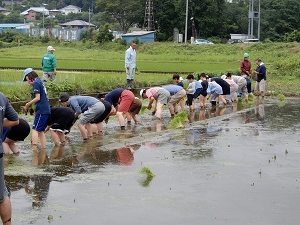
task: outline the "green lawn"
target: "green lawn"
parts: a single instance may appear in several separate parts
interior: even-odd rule
[[[300,48],[300,44],[296,43],[274,43],[245,45],[247,44],[236,45],[218,44],[210,46],[201,46],[167,43],[147,43],[138,46],[137,51],[137,65],[140,72],[136,77],[135,82],[135,87],[142,87],[165,83],[172,83],[172,73],[179,72],[181,76],[185,77],[187,72],[193,72],[195,75],[202,72],[215,76],[219,76],[227,72],[231,72],[234,74],[239,74],[239,63],[242,59],[244,52],[248,52],[254,69],[255,69],[255,59],[259,57],[262,59],[267,67],[267,91],[284,94],[289,96],[300,95],[300,62],[299,58]],[[51,43],[56,49],[55,54],[57,58],[58,68],[60,68],[124,70],[124,54],[127,47],[116,43],[107,43],[103,45],[75,43]],[[57,81],[53,84],[48,83],[47,87],[50,98],[58,95],[60,91],[66,91],[77,94],[106,91],[119,87],[125,87],[125,73],[99,72],[76,72],[72,71],[66,72],[58,70]],[[46,45],[37,44],[30,46],[24,46],[0,49],[0,54],[1,66],[28,67],[33,67],[41,77],[41,58],[45,53]],[[27,91],[30,90],[27,85],[21,82],[23,71],[13,70],[2,70],[0,77],[0,89],[12,100],[22,100],[28,98]],[[163,74],[145,73],[142,71],[169,71],[171,74]]]

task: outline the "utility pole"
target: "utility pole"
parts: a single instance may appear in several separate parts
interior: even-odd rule
[[[144,20],[143,29],[149,31],[155,30],[154,22],[153,7],[153,0],[146,0],[145,11],[145,15]]]
[[[249,5],[248,22],[248,38],[253,38],[254,34],[254,20],[256,19],[258,20],[257,25],[257,37],[260,41],[260,0],[249,0]]]
[[[186,14],[185,29],[185,45],[187,42],[187,34],[188,20],[188,0],[186,0]]]
[[[90,28],[90,6],[89,9],[89,24],[88,28]]]

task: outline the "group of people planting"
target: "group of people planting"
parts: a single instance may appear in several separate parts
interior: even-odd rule
[[[59,102],[62,107],[51,107],[47,96],[47,92],[44,84],[49,78],[53,83],[56,73],[56,60],[53,54],[54,49],[51,45],[47,47],[48,52],[43,58],[43,80],[41,80],[36,72],[31,68],[24,69],[23,80],[33,87],[33,99],[26,103],[23,108],[26,114],[29,110],[34,117],[31,142],[33,151],[38,150],[38,142],[40,142],[40,149],[46,149],[46,137],[45,133],[49,131],[55,146],[60,146],[65,144],[65,135],[69,133],[71,128],[78,119],[77,125],[83,139],[85,141],[92,139],[94,135],[102,135],[103,129],[103,121],[107,122],[111,116],[116,115],[121,130],[125,130],[125,123],[130,124],[132,120],[137,124],[139,124],[138,115],[142,107],[142,101],[133,94],[132,89],[136,67],[136,54],[135,52],[136,44],[132,43],[130,47],[125,54],[125,64],[127,84],[127,88],[117,88],[104,95],[100,94],[96,97],[88,96],[71,96],[67,93],[60,93],[59,98]],[[241,76],[232,75],[228,73],[220,78],[216,77],[210,77],[203,73],[199,74],[196,80],[193,74],[188,74],[185,80],[177,74],[173,75],[174,84],[140,90],[140,96],[144,99],[150,99],[146,109],[151,110],[153,107],[152,114],[158,120],[162,119],[162,107],[167,104],[172,118],[178,111],[178,103],[182,111],[185,110],[185,103],[189,108],[190,113],[195,110],[195,100],[199,98],[200,108],[206,108],[206,101],[210,98],[212,105],[219,104],[219,100],[225,105],[237,100],[237,93],[240,92],[242,96],[246,98],[248,94],[252,92],[250,77],[255,74],[256,78],[255,90],[257,95],[264,97],[266,78],[266,68],[264,64],[260,59],[256,59],[257,66],[253,74],[249,58],[249,54],[245,52],[244,59],[240,64],[241,72]],[[23,119],[19,118],[17,113],[12,107],[4,95],[0,92],[0,133],[2,137],[2,144],[0,147],[0,215],[3,223],[10,224],[11,220],[11,206],[4,180],[3,165],[3,154],[9,154],[10,150],[17,155],[19,150],[15,142],[24,140],[30,134],[30,125]]]

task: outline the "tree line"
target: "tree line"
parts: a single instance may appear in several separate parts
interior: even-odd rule
[[[109,24],[110,30],[120,30],[127,33],[133,25],[142,28],[144,23],[146,0],[45,0],[39,1],[23,0],[22,5],[27,7],[34,6],[38,6],[43,3],[47,2],[47,9],[61,8],[71,4],[82,8],[83,13],[77,14],[59,15],[51,21],[46,19],[45,24],[51,26],[77,19],[89,21],[99,27]],[[226,0],[188,0],[188,39],[192,36],[204,38],[225,39],[230,38],[230,33],[248,33],[248,20],[249,0],[233,0],[230,2]],[[261,0],[260,13],[261,20],[260,27],[261,40],[279,41],[290,40],[294,40],[296,36],[299,40],[300,20],[300,15],[298,12],[300,5],[300,0]],[[158,41],[171,41],[173,37],[173,30],[176,26],[180,33],[184,33],[185,29],[186,9],[186,0],[153,0],[154,29],[156,30],[156,37]],[[15,6],[12,14],[7,16],[0,15],[0,23],[6,22],[23,22],[23,18],[20,18],[19,13],[25,9],[21,6]],[[254,36],[257,29],[257,20],[254,21]]]

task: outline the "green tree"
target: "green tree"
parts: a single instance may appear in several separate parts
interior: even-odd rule
[[[262,19],[261,24],[261,28],[262,38],[268,38],[273,41],[282,41],[284,34],[291,32],[300,28],[300,14],[298,13],[300,6],[300,1],[296,0],[263,0],[261,7],[261,17]]]
[[[145,1],[143,0],[98,0],[96,4],[96,8],[101,11],[103,11],[107,14],[111,16],[113,18],[119,23],[121,28],[124,33],[126,33],[131,26],[135,23],[137,23],[141,21],[144,16],[144,11]]]
[[[100,27],[98,32],[96,36],[96,42],[101,43],[105,42],[109,42],[113,40],[113,38],[114,38],[112,33],[109,28],[109,24],[106,24]]]
[[[290,33],[286,33],[284,36],[283,40],[286,42],[292,42],[297,41],[295,42],[300,42],[300,32],[299,30],[295,30]]]

